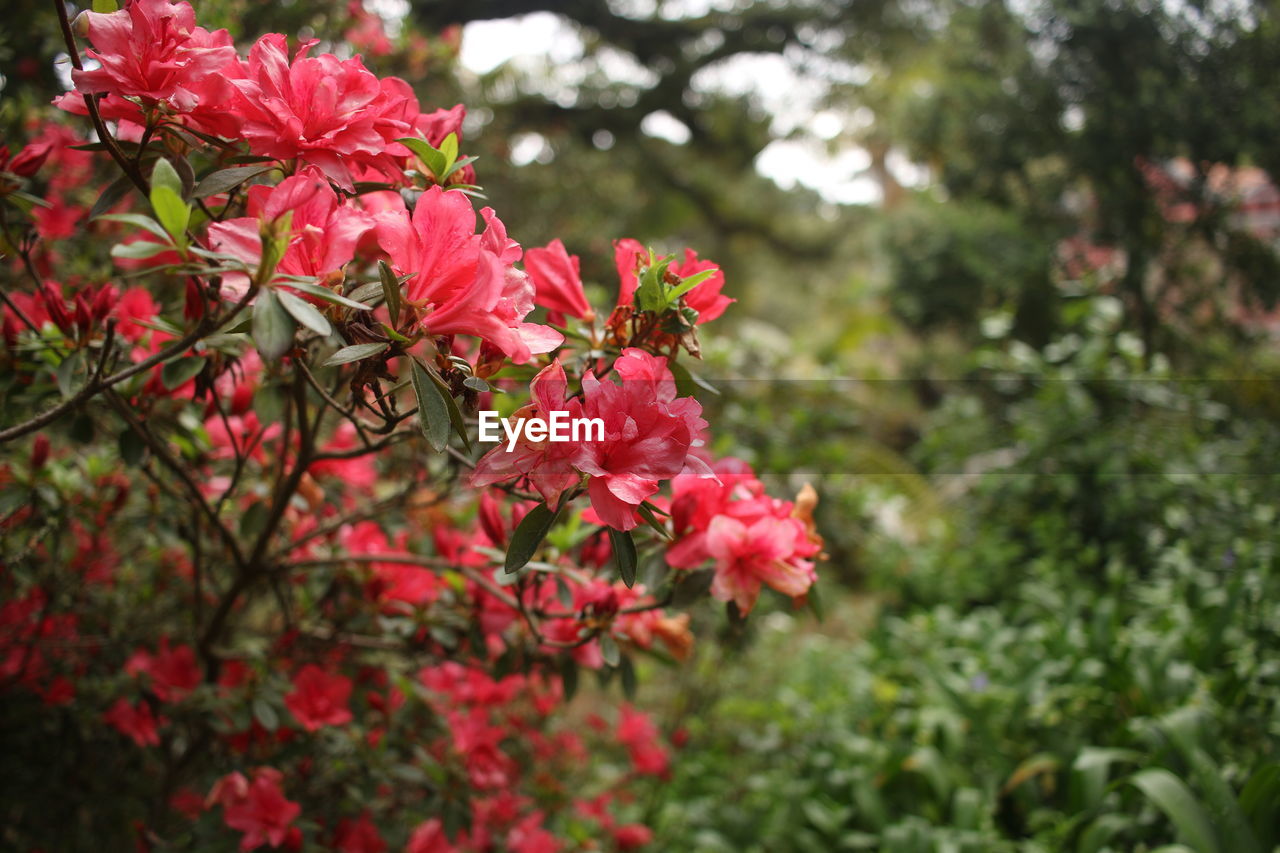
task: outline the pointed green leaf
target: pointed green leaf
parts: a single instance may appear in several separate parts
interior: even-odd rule
[[[437,178],[444,173],[447,168],[445,155],[424,140],[413,138],[400,138],[396,140],[411,150]]]
[[[388,310],[392,326],[398,326],[401,307],[401,299],[400,284],[390,267],[385,261],[379,260],[379,272],[384,300]]]
[[[291,280],[292,277],[277,277],[277,281],[285,281],[290,288],[304,292],[326,301],[348,308],[366,311],[372,310],[370,306],[337,293],[330,289],[312,282]]]
[[[295,329],[295,322],[272,290],[263,290],[258,296],[254,304],[252,330],[255,343],[264,360],[271,362],[279,360],[292,346]]]
[[[369,343],[348,346],[341,348],[326,360],[322,365],[323,367],[334,366],[362,360],[386,350],[387,345],[380,343]]]
[[[192,198],[201,199],[227,192],[253,178],[266,173],[276,167],[255,165],[234,167],[216,171],[203,178],[195,188],[192,194]]]
[[[637,551],[630,531],[621,531],[610,527],[608,530],[616,564],[623,583],[629,588],[633,587],[636,579],[637,561]]]
[[[450,427],[450,418],[448,408],[442,393],[416,358],[410,358],[411,380],[418,406],[418,420],[423,433],[433,450],[441,453],[447,444]]]
[[[170,390],[176,389],[200,373],[206,363],[205,358],[193,357],[175,359],[166,363],[162,369],[161,378],[163,385]]]
[[[294,319],[304,326],[322,336],[327,337],[332,333],[332,328],[328,320],[313,305],[301,298],[280,288],[275,293],[283,306]]]
[[[185,234],[190,218],[190,207],[182,200],[181,195],[166,185],[152,187],[150,199],[156,217],[167,233],[179,247],[184,247],[186,242]]]
[[[465,448],[470,451],[471,445],[467,431],[465,420],[455,400],[449,387],[440,376],[433,371],[429,371],[429,375],[441,393],[447,407],[450,421],[456,434],[460,437]]]
[[[1200,853],[1219,853],[1220,848],[1211,820],[1195,796],[1183,781],[1164,768],[1148,768],[1133,775],[1129,781],[1146,795],[1169,819],[1177,828],[1181,840]]]
[[[144,240],[131,243],[114,245],[110,251],[111,257],[124,259],[145,260],[166,252],[172,252],[175,248],[170,244]]]
[[[578,685],[578,666],[571,656],[565,655],[561,660],[561,674],[564,699],[565,703],[571,701],[577,691]]]
[[[638,681],[633,662],[629,656],[622,656],[619,666],[621,679],[621,683],[624,695],[629,701],[634,701],[637,691],[638,685]]]
[[[162,225],[149,217],[140,214],[127,213],[123,214],[103,214],[96,218],[103,220],[121,222],[143,228],[167,243],[171,242],[171,237]]]
[[[712,268],[698,273],[682,280],[681,283],[673,287],[667,294],[668,304],[674,303],[679,297],[685,294],[714,275],[719,272],[718,268]]]
[[[661,536],[666,540],[672,541],[674,538],[670,531],[668,531],[662,521],[658,519],[652,507],[646,502],[640,505],[637,510],[644,521]]]
[[[252,707],[255,719],[262,727],[268,731],[275,731],[279,725],[279,718],[275,708],[262,698],[255,698],[252,703]]]
[[[611,667],[618,667],[621,660],[621,655],[620,650],[616,641],[610,633],[605,633],[600,636],[599,641],[600,650],[605,664]]]
[[[131,179],[128,175],[122,175],[106,187],[95,202],[89,213],[90,220],[100,217],[113,207],[128,194],[129,190],[134,186]]]
[[[527,513],[513,532],[504,563],[505,572],[510,575],[527,565],[537,551],[556,520],[559,511],[553,511],[544,503],[540,503]]]
[[[178,173],[171,163],[166,158],[162,157],[155,162],[151,176],[151,188],[154,193],[155,188],[164,187],[169,189],[181,199],[183,189],[183,185]]]

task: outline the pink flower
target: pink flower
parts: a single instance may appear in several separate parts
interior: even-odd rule
[[[355,186],[352,166],[377,169],[393,180],[401,180],[400,163],[409,153],[394,139],[414,135],[420,112],[408,83],[393,77],[378,79],[357,57],[343,61],[329,53],[314,57],[308,55],[316,41],[303,42],[290,63],[286,37],[273,33],[260,38],[250,50],[244,78],[230,81],[234,89],[232,113],[238,118],[238,135],[247,141],[252,152],[285,161],[296,159],[315,165],[333,181],[349,191]],[[215,132],[225,132],[230,128],[216,127]]]
[[[677,398],[675,382],[663,359],[636,348],[627,348],[613,365],[620,382],[600,381],[589,371],[583,379],[584,402],[566,401],[567,387],[565,373],[557,361],[540,372],[530,385],[534,403],[517,415],[546,417],[552,411],[566,411],[569,418],[598,418],[604,427],[603,440],[578,443],[545,441],[534,443],[522,437],[513,451],[498,447],[481,459],[472,475],[471,485],[482,486],[526,476],[550,506],[557,503],[562,492],[578,479],[574,471],[589,474],[588,491],[594,512],[602,523],[624,531],[638,526],[636,508],[657,492],[661,481],[687,471],[692,476],[715,477],[708,466],[690,452],[706,424],[701,417],[701,405],[693,398]]]
[[[481,459],[471,477],[471,485],[481,487],[508,480],[518,476],[526,476],[548,505],[553,507],[558,503],[561,493],[577,481],[578,475],[573,467],[582,450],[570,442],[530,442],[521,432],[521,439],[510,453],[503,447],[497,448]],[[582,416],[581,404],[576,400],[566,403],[567,379],[560,362],[556,360],[537,374],[530,384],[532,403],[517,413],[516,417],[540,417],[547,420],[553,411],[565,411],[571,419]]]
[[[669,767],[669,757],[666,750],[659,741],[658,730],[648,715],[629,706],[624,705],[620,709],[616,738],[627,748],[634,767],[637,773],[659,776],[665,775]]]
[[[604,421],[604,440],[583,443],[574,465],[589,476],[588,490],[592,507],[604,523],[619,530],[629,530],[638,525],[635,509],[658,490],[660,481],[674,477],[688,466],[694,474],[715,477],[707,465],[688,453],[707,423],[701,417],[701,406],[694,397],[679,398],[665,358],[655,356],[636,348],[627,348],[613,366],[621,383],[602,382],[589,371],[583,378],[584,397],[583,416]]]
[[[328,673],[319,666],[308,664],[293,679],[293,689],[285,698],[285,705],[306,731],[314,731],[325,725],[342,725],[351,721],[353,716],[348,706],[349,699],[352,689],[352,681],[344,676]]]
[[[230,828],[244,833],[240,846],[240,851],[251,851],[266,843],[275,848],[284,844],[291,834],[291,824],[301,812],[300,804],[286,799],[281,789],[282,774],[273,768],[263,767],[255,769],[252,783],[239,773],[231,773],[217,782],[210,794],[210,801],[223,804],[225,824]]]
[[[547,247],[529,249],[525,254],[525,268],[535,284],[535,302],[556,314],[572,316],[581,319],[590,319],[594,314],[584,292],[580,274],[578,257],[569,255],[560,239],[554,239]],[[558,318],[553,317],[553,322],[561,322]]]
[[[135,705],[131,705],[126,699],[122,698],[116,701],[108,711],[103,714],[103,720],[131,739],[140,747],[155,746],[159,744],[157,729],[157,720],[148,704],[144,701],[140,701]]]
[[[438,818],[433,818],[418,825],[413,831],[405,849],[405,853],[454,853],[459,849],[450,842],[445,832],[442,821]]]
[[[654,837],[653,831],[647,826],[638,823],[634,824],[627,824],[616,828],[613,832],[614,841],[620,851],[630,851],[639,849],[651,843]]]
[[[149,677],[151,690],[159,700],[166,702],[179,700],[200,684],[202,677],[196,661],[194,652],[190,646],[182,645],[170,650],[168,637],[160,642],[160,649],[153,655],[141,649],[135,652],[126,663],[124,669],[126,673],[132,675],[145,674]]]
[[[21,177],[30,177],[34,175],[48,158],[53,146],[51,141],[33,143],[26,146],[16,155],[11,156],[9,146],[0,146],[0,172],[4,172]]]
[[[340,822],[335,836],[334,847],[340,853],[383,853],[388,847],[369,817],[368,813],[364,813],[358,820],[344,819]]]
[[[711,591],[713,596],[722,601],[734,601],[744,615],[754,606],[763,583],[791,598],[803,595],[816,579],[813,563],[803,558],[815,552],[803,523],[795,518],[760,517],[749,525],[735,518],[722,515],[712,519],[707,531],[706,548],[717,564]]]
[[[342,204],[327,180],[318,170],[308,168],[273,187],[258,185],[249,188],[247,203],[248,216],[209,225],[210,248],[239,257],[252,270],[256,270],[262,258],[262,223],[272,223],[291,212],[289,245],[277,267],[279,274],[341,280],[343,268],[352,260],[360,238],[375,225],[370,215],[351,205]],[[249,276],[239,273],[224,275],[224,294],[237,299],[248,288]]]
[[[199,100],[191,89],[203,78],[236,61],[237,56],[230,36],[225,29],[211,33],[195,25],[194,11],[188,3],[172,3],[167,0],[133,0],[122,9],[111,13],[84,12],[89,38],[96,49],[86,50],[87,55],[101,65],[96,69],[71,71],[77,91],[87,94],[103,93],[124,98],[136,97],[150,103],[165,102],[179,110],[190,110]]]
[[[437,597],[442,582],[432,570],[418,566],[388,561],[369,564],[372,578],[366,586],[367,594],[381,601],[407,603],[415,606],[428,603]],[[407,556],[408,552],[401,548],[391,547],[383,530],[374,521],[363,521],[342,530],[341,538],[343,546],[352,554],[367,555],[385,554]]]
[[[422,326],[434,335],[470,334],[494,345],[517,363],[526,363],[533,354],[549,351],[562,342],[564,337],[544,326],[522,322],[533,307],[533,284],[511,265],[520,257],[520,246],[507,238],[504,226],[488,208],[481,212],[487,227],[481,235],[476,233],[475,213],[466,195],[433,187],[419,198],[411,219],[403,212],[390,211],[377,215],[378,240],[398,273],[411,276],[405,286],[406,303],[419,313]]]

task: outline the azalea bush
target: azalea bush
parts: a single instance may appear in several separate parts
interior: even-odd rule
[[[629,239],[616,240],[617,303],[599,312],[586,298],[577,260],[559,241],[525,251],[488,207],[462,140],[463,105],[425,111],[407,82],[275,33],[241,50],[226,32],[200,28],[188,3],[108,1],[76,15],[57,2],[74,88],[28,122],[28,140],[0,150],[0,217],[4,255],[0,509],[0,690],[4,691],[0,836],[11,849],[318,849],[382,851],[637,849],[652,838],[631,795],[634,779],[668,774],[671,744],[648,715],[630,705],[639,657],[683,661],[694,644],[687,608],[707,597],[724,602],[730,620],[745,618],[765,588],[802,604],[822,550],[808,488],[794,501],[770,496],[744,462],[712,456],[696,388],[700,329],[731,305],[720,269],[691,251],[664,257]],[[518,422],[562,414],[601,422],[598,440],[477,445],[479,410]],[[622,698],[587,712],[567,708],[585,670]]]

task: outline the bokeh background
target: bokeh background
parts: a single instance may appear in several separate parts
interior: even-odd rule
[[[476,155],[480,182],[514,237],[528,247],[562,237],[602,305],[616,289],[611,240],[628,235],[671,252],[689,246],[723,266],[734,304],[705,343],[702,396],[723,452],[744,457],[778,487],[816,486],[828,560],[808,611],[771,600],[744,626],[708,608],[692,664],[643,672],[638,703],[657,712],[682,748],[671,778],[639,792],[661,849],[722,851],[1272,850],[1280,824],[1280,459],[1280,189],[1280,24],[1273,4],[1254,0],[809,0],[745,3],[722,0],[292,0],[194,0],[202,25],[236,34],[344,35],[324,48],[362,54],[373,71],[408,78],[426,106],[468,105],[464,152]],[[43,0],[8,0],[0,36],[0,128],[12,133],[28,108],[63,90],[56,23]],[[594,696],[583,690],[575,712],[589,715]]]

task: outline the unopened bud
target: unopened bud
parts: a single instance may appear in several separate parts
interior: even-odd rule
[[[30,462],[31,471],[37,471],[43,468],[47,461],[50,453],[50,444],[48,438],[42,434],[38,434],[33,444]]]
[[[90,11],[86,10],[78,14],[72,21],[72,28],[75,35],[82,38],[88,37],[90,29]]]

